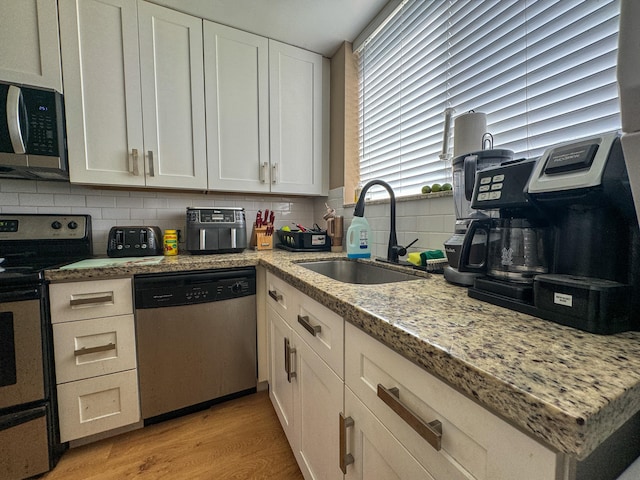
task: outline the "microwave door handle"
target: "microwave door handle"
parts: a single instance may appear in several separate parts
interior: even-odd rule
[[[11,85],[8,90],[6,111],[9,134],[14,152],[15,153],[22,154],[26,153],[24,142],[22,135],[20,121],[20,114],[21,106],[24,111],[24,106],[22,103],[22,93],[19,87]]]
[[[200,250],[206,250],[206,229],[200,229],[199,234],[200,246]]]
[[[236,228],[231,228],[231,248],[237,248],[237,241],[236,236],[237,236],[236,232]]]

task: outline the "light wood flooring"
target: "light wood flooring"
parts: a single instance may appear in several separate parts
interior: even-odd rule
[[[41,478],[45,480],[118,480],[134,478],[139,479],[243,479],[295,480],[303,478],[269,399],[268,392],[264,391],[220,404],[203,411],[157,424],[67,451],[53,470]]]

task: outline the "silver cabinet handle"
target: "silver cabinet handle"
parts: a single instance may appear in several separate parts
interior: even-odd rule
[[[6,103],[6,112],[7,124],[14,153],[23,154],[26,152],[24,139],[23,139],[21,130],[20,119],[21,89],[15,85],[11,85],[8,89]]]
[[[343,474],[347,474],[347,465],[354,464],[354,458],[351,454],[347,452],[347,436],[346,429],[354,426],[354,420],[350,417],[345,417],[342,412],[339,415],[339,458],[340,468]]]
[[[281,301],[283,299],[282,295],[277,293],[277,291],[273,290],[268,290],[268,292],[269,296],[275,300],[277,302]]]
[[[106,293],[102,293],[96,294],[92,296],[76,298],[70,298],[69,304],[71,307],[85,305],[97,305],[109,303],[114,303],[114,296],[113,292],[108,292]]]
[[[421,418],[400,401],[399,396],[399,388],[394,388],[388,389],[379,383],[377,386],[377,396],[436,450],[441,450],[442,432],[442,425],[440,421],[436,420],[428,423],[424,422]]]
[[[290,384],[292,379],[296,377],[296,372],[293,372],[291,368],[291,355],[296,353],[296,349],[291,347],[289,339],[285,337],[284,340],[285,357],[284,361],[285,365],[285,371],[287,374],[287,379]]]
[[[138,150],[139,149],[133,148],[131,152],[129,170],[130,174],[131,174],[135,176],[139,176],[139,155]]]
[[[259,179],[261,183],[266,183],[266,177],[267,177],[266,173],[268,170],[268,162],[263,162],[259,167]]]
[[[153,151],[149,149],[148,154],[149,172],[149,176],[154,178],[155,174],[155,169]]]
[[[310,321],[308,316],[302,316],[298,315],[297,317],[298,321],[311,335],[315,337],[319,333],[321,332],[321,326],[319,325],[314,325],[316,326],[311,325]]]
[[[274,184],[278,183],[277,182],[277,163],[273,163],[272,166],[272,171],[271,182]]]
[[[74,351],[74,356],[80,356],[95,353],[108,351],[117,349],[115,343],[109,343],[109,344],[93,347],[83,347]]]

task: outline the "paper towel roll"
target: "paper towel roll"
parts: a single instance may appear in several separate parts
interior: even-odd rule
[[[454,125],[454,157],[466,154],[472,152],[482,150],[482,141],[483,135],[487,132],[486,115],[485,113],[471,111],[467,113],[462,114],[455,118]]]

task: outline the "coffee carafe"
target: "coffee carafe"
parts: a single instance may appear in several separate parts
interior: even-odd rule
[[[474,218],[486,218],[486,214],[471,207],[471,200],[476,174],[485,169],[512,160],[514,151],[502,149],[489,149],[469,153],[454,158],[452,162],[453,193],[456,218],[454,235],[444,243],[449,266],[444,269],[444,275],[446,280],[452,283],[465,286],[473,285],[474,278],[479,276],[475,273],[467,272],[459,272],[458,266],[462,244],[469,224]],[[471,257],[474,261],[479,260],[482,253],[481,248],[476,248],[477,244],[471,250]]]
[[[471,220],[461,249],[459,271],[484,275],[475,279],[473,288],[531,302],[533,298],[533,281],[535,276],[549,271],[549,254],[552,250],[553,230],[525,195],[524,191],[536,161],[520,159],[495,167],[491,167],[478,173],[470,206],[487,214],[486,218]],[[475,254],[475,260],[471,254],[473,245],[479,243],[481,255]]]

